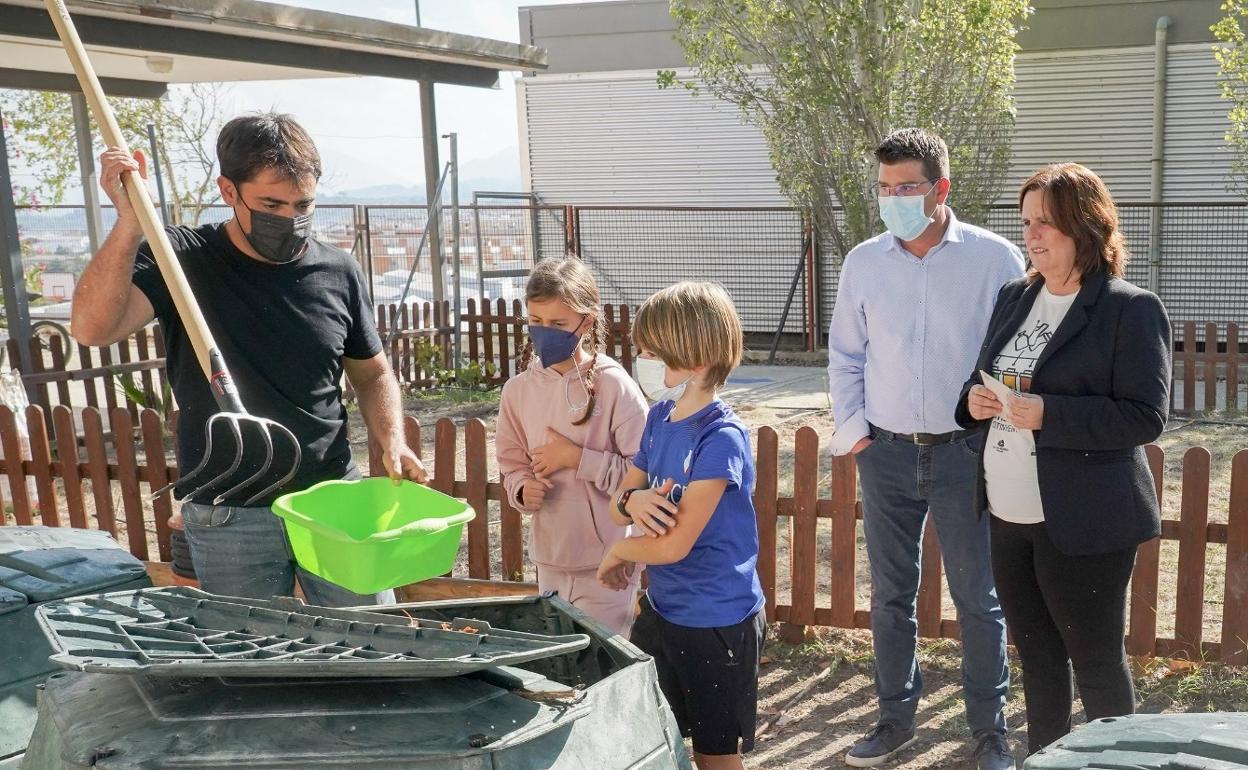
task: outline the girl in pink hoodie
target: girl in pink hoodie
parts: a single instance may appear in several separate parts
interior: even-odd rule
[[[520,355],[520,373],[503,387],[496,433],[496,452],[506,494],[515,508],[533,514],[527,553],[536,566],[540,590],[554,592],[609,628],[627,637],[633,623],[639,574],[627,590],[614,592],[597,581],[596,568],[612,545],[626,536],[628,530],[614,522],[609,511],[610,499],[628,470],[629,460],[638,449],[648,410],[642,391],[619,363],[600,352],[606,335],[597,285],[588,267],[579,258],[545,259],[534,267],[526,287],[529,339]]]

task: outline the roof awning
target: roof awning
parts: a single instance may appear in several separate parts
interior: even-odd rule
[[[374,76],[481,87],[495,87],[500,71],[546,68],[546,51],[531,46],[339,14],[250,0],[68,0],[67,4],[97,73],[108,90],[119,95],[160,96],[167,84],[179,83],[293,79],[341,76]],[[41,0],[0,0],[0,86],[77,91],[76,81]]]

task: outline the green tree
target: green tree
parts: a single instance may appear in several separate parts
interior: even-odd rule
[[[1229,102],[1228,115],[1230,125],[1224,139],[1233,154],[1230,189],[1242,195],[1248,196],[1248,48],[1245,44],[1244,22],[1248,19],[1248,3],[1243,0],[1227,0],[1220,7],[1226,15],[1210,28],[1217,41],[1213,49],[1220,71],[1219,86],[1222,98]]]
[[[1007,170],[1014,126],[1013,89],[1017,31],[1031,11],[1028,0],[672,0],[670,8],[679,25],[677,38],[698,78],[681,84],[695,91],[700,86],[740,107],[746,119],[758,125],[767,143],[780,187],[794,205],[811,212],[823,232],[831,234],[839,255],[879,230],[873,185],[878,171],[871,152],[892,129],[915,125],[939,132],[951,148],[952,204],[973,222],[999,194]],[[659,72],[661,88],[679,82],[674,71]]]
[[[225,87],[219,84],[195,84],[173,88],[166,99],[109,98],[119,124],[132,149],[149,150],[147,124],[155,125],[166,197],[171,209],[171,223],[197,224],[202,208],[218,200],[213,142],[223,122]],[[8,128],[24,164],[34,175],[34,183],[17,190],[20,199],[51,204],[61,203],[69,187],[80,178],[70,95],[44,91],[1,91]],[[96,156],[104,150],[93,118],[92,127]]]

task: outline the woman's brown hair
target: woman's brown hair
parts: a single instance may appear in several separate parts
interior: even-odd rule
[[[1044,209],[1058,230],[1074,240],[1076,247],[1074,268],[1082,277],[1102,271],[1112,277],[1123,277],[1129,255],[1120,229],[1116,206],[1104,182],[1091,170],[1077,163],[1058,163],[1041,168],[1022,184],[1019,193],[1020,209],[1028,192],[1040,191],[1044,198]],[[1039,274],[1032,268],[1028,274],[1028,282],[1034,282]]]
[[[598,288],[591,270],[579,257],[570,256],[563,258],[546,258],[533,267],[526,286],[526,301],[560,300],[576,313],[593,316],[594,321],[590,330],[584,337],[582,343],[591,358],[590,368],[583,375],[589,398],[583,415],[573,422],[574,426],[584,424],[594,412],[596,401],[595,379],[597,364],[597,355],[606,344],[606,331]],[[532,339],[528,338],[520,355],[518,369],[522,371],[528,368],[534,353]]]

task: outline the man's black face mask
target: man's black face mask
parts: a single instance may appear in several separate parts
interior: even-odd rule
[[[311,237],[312,212],[293,218],[256,210],[247,205],[243,200],[236,182],[235,186],[238,202],[251,213],[251,232],[243,231],[244,236],[255,251],[266,260],[276,264],[284,264],[295,260],[302,254]]]

